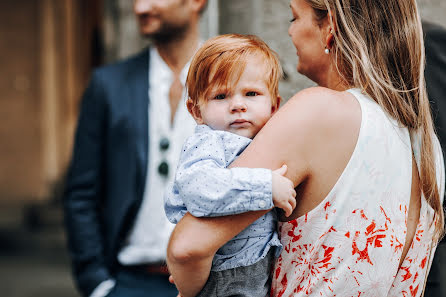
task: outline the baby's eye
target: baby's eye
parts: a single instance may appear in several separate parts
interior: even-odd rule
[[[246,96],[257,96],[258,94],[258,93],[254,91],[250,91],[246,93]]]
[[[214,99],[221,100],[226,98],[226,94],[219,94],[215,96]]]

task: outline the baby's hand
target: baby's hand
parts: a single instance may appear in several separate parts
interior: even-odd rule
[[[283,209],[286,217],[290,216],[296,206],[296,192],[294,188],[293,182],[284,176],[287,171],[287,166],[283,165],[282,167],[276,170],[272,171],[272,190],[273,202],[274,206]]]

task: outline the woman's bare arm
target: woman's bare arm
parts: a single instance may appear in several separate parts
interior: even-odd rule
[[[229,216],[206,218],[197,218],[187,213],[182,220],[178,223],[171,236],[167,252],[167,259],[169,270],[174,280],[177,287],[183,297],[195,296],[202,288],[205,284],[208,278],[214,255],[219,248],[253,222],[268,211],[258,211]]]
[[[277,169],[285,163],[288,167],[287,176],[297,185],[306,180],[311,180],[312,166],[325,162],[324,158],[333,158],[326,151],[326,141],[333,137],[333,133],[340,130],[333,126],[330,117],[333,112],[330,108],[328,93],[318,88],[300,92],[287,102],[263,128],[242,154],[230,166],[243,167]],[[172,234],[168,249],[167,258],[170,271],[180,292],[186,297],[195,295],[203,286],[207,279],[214,254],[219,248],[260,217],[267,212],[263,211],[245,213],[231,216],[207,218],[196,218],[187,214],[177,225]],[[319,203],[315,201],[311,203]]]

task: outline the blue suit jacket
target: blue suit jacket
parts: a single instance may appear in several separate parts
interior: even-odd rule
[[[77,286],[83,295],[88,296],[100,282],[112,277],[117,265],[117,253],[134,221],[142,200],[146,177],[148,150],[148,76],[149,54],[146,49],[143,53],[118,63],[100,68],[95,71],[83,97],[81,107],[72,160],[68,173],[64,198],[65,221],[69,248],[72,258],[74,274]]]

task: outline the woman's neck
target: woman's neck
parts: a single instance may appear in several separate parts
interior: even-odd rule
[[[322,77],[318,83],[319,86],[325,87],[333,90],[340,91],[344,91],[351,88],[351,87],[342,77],[338,72],[335,66],[333,65],[331,66],[329,70],[326,71],[324,76]]]

